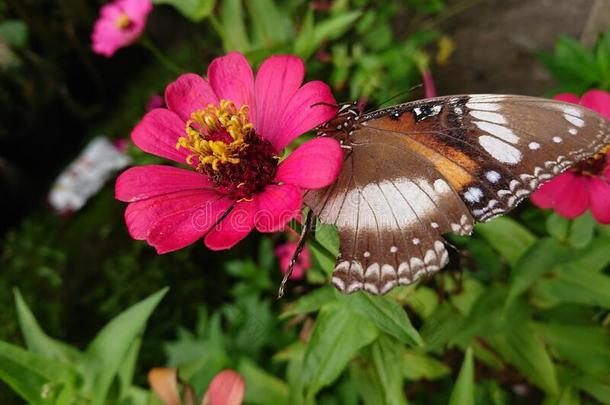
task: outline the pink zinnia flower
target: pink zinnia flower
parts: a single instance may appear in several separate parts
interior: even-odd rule
[[[587,209],[591,209],[592,215],[598,222],[606,224],[610,223],[610,160],[608,145],[603,150],[586,160],[579,162],[565,172],[553,179],[543,184],[537,191],[532,194],[531,199],[534,204],[542,208],[552,208],[560,215],[572,219],[582,215]],[[580,98],[576,94],[566,93],[558,95],[554,99],[582,105],[591,109],[610,119],[610,93],[599,90],[590,90]]]
[[[297,242],[287,242],[276,247],[275,254],[277,256],[282,273],[285,274],[288,270],[289,265],[293,255],[297,247]],[[306,270],[308,270],[311,266],[311,253],[305,245],[295,264],[290,279],[298,280],[303,278]]]
[[[153,7],[150,0],[116,0],[113,2],[105,5],[101,8],[100,15],[95,24],[92,35],[93,49],[94,52],[110,58],[118,49],[134,43],[144,30],[147,18]]]
[[[328,86],[318,80],[301,85],[305,72],[302,60],[293,56],[273,56],[263,62],[255,78],[247,61],[242,54],[233,52],[213,60],[208,70],[208,81],[195,74],[184,74],[167,87],[165,94],[167,109],[161,108],[148,112],[132,133],[132,141],[143,151],[191,166],[192,170],[160,165],[133,167],[122,174],[116,181],[116,199],[130,203],[125,214],[127,225],[132,238],[146,241],[161,253],[180,249],[203,237],[207,247],[214,250],[231,248],[255,228],[262,232],[274,232],[284,229],[287,222],[300,214],[303,190],[326,187],[338,177],[343,157],[341,147],[335,139],[317,138],[303,144],[281,162],[281,151],[296,137],[330,119],[336,114],[335,101]]]

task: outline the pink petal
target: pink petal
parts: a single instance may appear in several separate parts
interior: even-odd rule
[[[238,109],[242,105],[248,105],[251,111],[250,118],[254,118],[254,113],[255,109],[254,102],[254,81],[252,69],[244,56],[237,52],[230,52],[222,57],[215,58],[210,65],[208,69],[208,78],[215,93],[219,99],[232,100]]]
[[[269,58],[264,61],[257,73],[255,81],[256,115],[256,132],[269,141],[275,146],[275,142],[282,136],[280,132],[280,121],[290,100],[302,83],[305,71],[304,62],[296,56],[276,55]]]
[[[281,150],[300,135],[329,120],[335,116],[338,108],[320,103],[336,105],[336,102],[330,90],[329,86],[320,81],[313,81],[307,83],[300,88],[289,101],[281,118],[278,132],[272,140],[266,134],[265,136],[275,147],[277,151]]]
[[[597,112],[606,118],[610,120],[610,93],[600,90],[590,90],[583,95],[580,101],[580,104]]]
[[[605,181],[599,178],[593,177],[588,183],[589,193],[592,215],[599,223],[606,224],[610,224],[610,184],[607,178]]]
[[[284,185],[268,185],[263,192],[255,196],[256,208],[256,228],[261,232],[274,232],[279,231],[285,228],[287,222],[297,217],[300,213],[302,202],[302,197],[300,189],[293,185],[286,184]]]
[[[210,84],[200,76],[195,74],[190,73],[182,75],[176,80],[167,86],[165,93],[166,106],[173,111],[185,122],[189,120],[192,112],[206,107],[210,104],[217,105],[219,101]]]
[[[212,187],[206,176],[196,172],[169,166],[157,165],[150,165],[148,166],[139,166],[130,168],[123,172],[117,179],[115,186],[115,196],[118,200],[126,202],[133,202],[179,191],[209,188]]]
[[[580,100],[580,99],[576,94],[570,93],[562,93],[555,95],[553,98],[556,100],[572,103],[577,104],[579,104]]]
[[[185,135],[184,122],[174,113],[165,109],[156,109],[146,114],[132,132],[131,137],[135,145],[146,152],[181,163],[186,163],[186,159],[190,152],[184,148],[177,149],[176,147],[179,137]]]
[[[304,189],[313,189],[325,187],[333,183],[339,174],[343,161],[343,153],[340,144],[335,139],[329,138],[316,138],[305,143],[299,147],[286,158],[279,166],[275,178],[276,182],[282,182],[288,184],[293,184]]]
[[[251,232],[254,227],[255,206],[254,201],[243,201],[236,204],[233,209],[224,220],[223,220],[208,233],[205,238],[205,245],[212,250],[221,250],[228,249],[234,246]]]
[[[537,205],[543,208],[553,208],[558,214],[571,219],[578,217],[585,212],[589,205],[589,201],[586,187],[587,179],[569,172],[565,172],[554,179],[542,185],[532,196],[532,201]]]
[[[222,198],[218,193],[208,190],[187,190],[159,196],[136,202],[130,203],[127,207],[125,214],[126,223],[130,234],[134,239],[143,240],[147,238],[150,230],[158,221],[165,217],[174,213],[187,210],[195,206],[198,207],[212,201]]]
[[[157,253],[161,254],[181,249],[191,244],[199,239],[215,225],[221,219],[224,214],[235,202],[227,197],[221,197],[214,200],[210,200],[188,207],[181,211],[177,211],[164,217],[156,222],[150,229],[147,239],[148,243],[156,248]]]
[[[238,373],[232,370],[224,370],[215,376],[209,385],[202,404],[209,405],[241,405],[244,397],[245,389],[245,381]]]
[[[288,270],[289,264],[296,250],[297,243],[293,242],[288,242],[276,247],[275,254],[278,258],[280,269],[284,275]],[[297,280],[303,278],[305,271],[311,267],[311,253],[305,245],[295,264],[290,279]]]
[[[153,7],[151,0],[122,0],[120,5],[124,11],[128,14],[131,20],[139,22],[146,19],[147,15],[152,11]]]

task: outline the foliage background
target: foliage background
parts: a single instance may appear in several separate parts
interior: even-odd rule
[[[395,404],[412,403],[500,404],[523,403],[610,403],[610,346],[608,309],[610,305],[610,228],[597,225],[588,215],[571,222],[524,204],[510,216],[478,227],[473,238],[451,238],[457,248],[451,267],[432,279],[380,298],[363,295],[341,297],[326,285],[337,240],[331,228],[317,233],[322,250],[313,247],[315,263],[305,282],[293,283],[285,301],[274,300],[280,275],[272,250],[285,237],[253,235],[230,252],[212,253],[199,244],[177,253],[158,257],[149,247],[128,237],[122,218],[124,207],[113,199],[111,183],[82,210],[64,219],[52,213],[43,200],[52,180],[95,134],[125,138],[144,111],[147,99],[176,77],[138,44],[118,52],[112,59],[101,59],[90,54],[89,34],[100,3],[77,0],[6,0],[0,3],[0,99],[3,123],[0,133],[3,203],[0,268],[0,341],[0,370],[0,403],[21,403],[9,387],[18,387],[41,402],[149,403],[145,374],[156,365],[180,366],[181,375],[202,394],[213,375],[225,367],[235,368],[247,378],[247,403]],[[308,76],[330,82],[338,100],[363,99],[374,107],[399,94],[392,102],[421,96],[421,89],[409,90],[420,82],[421,71],[428,68],[440,77],[438,89],[466,86],[442,64],[451,59],[451,48],[468,49],[473,46],[451,25],[494,5],[471,1],[345,1],[323,2],[255,0],[157,0],[146,33],[176,64],[187,71],[202,72],[211,59],[228,50],[242,50],[254,64],[273,52],[293,52],[306,59]],[[542,91],[610,89],[610,35],[604,36],[593,50],[555,32],[556,50],[538,55],[556,82]],[[166,286],[172,287],[157,306],[158,295],[114,321],[115,329],[102,329],[111,318]],[[93,365],[101,350],[117,364],[103,372]],[[151,161],[132,147],[135,164]],[[45,369],[65,365],[65,372],[48,374]],[[52,336],[80,350],[69,349],[47,337]],[[525,87],[511,91],[539,95]],[[150,314],[143,339],[138,338]],[[33,322],[27,304],[38,320]]]

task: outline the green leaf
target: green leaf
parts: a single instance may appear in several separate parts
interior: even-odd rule
[[[437,294],[433,289],[419,285],[416,289],[411,289],[405,297],[405,303],[422,318],[425,319],[432,315],[438,307],[439,303],[439,299]]]
[[[354,23],[362,14],[360,11],[350,11],[352,12],[343,13],[325,20],[313,27],[313,13],[309,14],[305,21],[304,28],[295,42],[294,49],[296,54],[307,60],[320,46],[325,41],[335,39],[339,37],[352,27]]]
[[[314,259],[323,271],[325,271],[329,276],[334,268],[337,254],[339,250],[339,238],[338,233],[335,227],[331,225],[323,224],[318,222],[316,225],[315,241],[308,244]]]
[[[604,329],[598,326],[580,325],[570,325],[562,323],[539,323],[534,326],[545,339],[562,357],[578,367],[582,370],[591,375],[599,377],[610,375],[610,337]]]
[[[515,299],[532,285],[537,280],[543,275],[551,271],[554,266],[565,261],[568,256],[565,247],[554,239],[547,238],[540,240],[525,253],[514,267],[512,274],[509,293],[505,306],[506,309],[513,303]]]
[[[174,7],[187,18],[195,22],[199,22],[211,14],[214,9],[216,0],[153,0],[153,4],[167,4]]]
[[[544,404],[562,405],[580,405],[580,398],[578,390],[570,385],[567,385],[562,388],[561,392],[558,397],[549,397],[545,398]]]
[[[585,248],[578,251],[578,257],[572,260],[568,265],[575,270],[598,272],[606,268],[610,263],[610,249],[607,247],[610,246],[610,237],[599,237],[594,239],[592,243]]]
[[[450,397],[449,405],[475,405],[475,393],[474,370],[474,363],[472,349],[469,347],[466,351],[464,360],[461,367],[459,375]]]
[[[441,351],[444,347],[455,335],[461,329],[464,317],[458,312],[447,302],[440,306],[438,310],[434,312],[431,316],[427,318],[421,330],[422,337],[425,343],[425,347],[427,351]]]
[[[424,379],[431,380],[443,377],[449,374],[452,370],[446,364],[430,356],[415,350],[406,350],[403,355],[402,368],[402,372],[405,377],[410,380],[417,380]]]
[[[573,386],[577,387],[591,396],[601,403],[606,405],[610,405],[610,384],[606,383],[603,383],[597,379],[587,376],[583,375],[571,380]]]
[[[383,404],[385,399],[381,380],[377,372],[377,368],[368,361],[364,361],[364,359],[361,361],[351,363],[349,369],[349,375],[359,396],[362,398],[364,405],[374,405]]]
[[[313,399],[316,393],[322,388],[332,383],[345,368],[348,362],[355,356],[359,349],[371,343],[378,336],[378,331],[370,321],[358,313],[353,311],[346,304],[331,303],[322,308],[316,321],[304,357],[302,372],[302,380],[307,387],[307,397]]]
[[[492,246],[503,257],[513,266],[519,259],[536,241],[536,237],[524,227],[514,220],[508,217],[499,217],[488,223],[476,225],[476,229]]]
[[[273,0],[250,0],[247,2],[250,14],[254,26],[258,44],[260,48],[274,48],[287,42],[291,35],[291,31],[290,22],[287,16],[277,6]],[[228,31],[231,27],[225,26]]]
[[[406,344],[422,346],[423,340],[417,331],[412,325],[404,309],[397,302],[386,296],[375,296],[362,292],[359,292],[343,298],[351,309],[361,314],[373,323],[381,330],[393,336]]]
[[[27,44],[28,36],[27,26],[23,22],[19,20],[7,20],[0,23],[0,39],[16,49],[20,49],[24,48]]]
[[[555,272],[555,278],[540,280],[535,287],[534,291],[538,299],[546,303],[546,305],[555,305],[559,303],[578,303],[588,305],[610,308],[610,278],[601,273],[586,271],[579,269],[574,269],[569,266],[563,266],[560,271]]]
[[[559,386],[556,373],[555,368],[544,345],[532,329],[525,323],[515,325],[501,334],[496,334],[492,336],[484,336],[488,343],[509,363],[513,365],[529,380],[541,388],[550,395],[557,395],[559,392]]]
[[[244,21],[243,8],[242,0],[226,0],[222,2],[222,12],[221,16],[222,24],[222,34],[225,51],[229,51],[236,50],[242,52],[246,52],[251,49],[250,39],[248,37]]]
[[[280,315],[280,319],[284,319],[293,316],[318,311],[323,305],[337,299],[337,294],[333,286],[328,286],[321,287],[303,296],[293,303]]]
[[[14,294],[19,324],[27,347],[31,351],[42,355],[48,358],[59,360],[66,363],[72,363],[81,359],[83,355],[78,350],[62,342],[56,340],[50,337],[43,331],[18,290],[14,289]]]
[[[404,375],[402,371],[400,362],[395,361],[403,355],[403,345],[397,340],[385,335],[381,335],[373,344],[371,349],[373,361],[383,389],[384,404],[393,405],[406,405],[407,403],[403,390]]]
[[[0,341],[0,379],[12,388],[24,399],[30,403],[38,404],[45,403],[51,403],[50,400],[61,386],[70,383],[76,379],[76,373],[71,367],[56,360],[46,358],[39,354],[29,352],[20,347]]]
[[[131,347],[130,347],[123,363],[117,372],[120,385],[118,395],[119,400],[125,399],[131,390],[136,369],[138,356],[143,338],[139,337],[132,343]]]
[[[570,220],[559,215],[553,212],[547,219],[546,224],[547,231],[551,236],[560,241],[563,242],[567,241],[570,225]]]
[[[244,358],[239,362],[238,371],[244,378],[246,383],[245,401],[252,404],[269,405],[283,405],[289,403],[289,388],[287,384],[278,378],[268,373],[259,367],[249,359]]]
[[[88,347],[85,354],[88,377],[93,378],[88,388],[92,390],[93,404],[103,405],[113,380],[120,369],[134,342],[142,332],[148,319],[159,302],[167,292],[167,288],[165,288],[127,309],[112,320],[101,330]]]
[[[592,216],[590,212],[586,212],[586,213],[575,219],[572,224],[568,238],[568,243],[572,246],[576,248],[583,248],[587,246],[591,241],[593,237],[596,223]]]

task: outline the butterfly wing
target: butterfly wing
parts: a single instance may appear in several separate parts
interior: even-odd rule
[[[343,168],[336,182],[325,189],[307,192],[305,202],[324,223],[337,225],[341,246],[333,276],[333,284],[340,290],[348,293],[363,289],[376,294],[384,294],[397,284],[410,284],[423,275],[437,271],[447,263],[447,253],[442,242],[442,234],[450,232],[470,234],[474,220],[486,221],[513,208],[542,182],[560,173],[575,162],[591,155],[610,142],[608,121],[594,112],[579,106],[551,100],[520,96],[474,95],[437,98],[408,103],[360,116],[358,124],[352,130]]]

